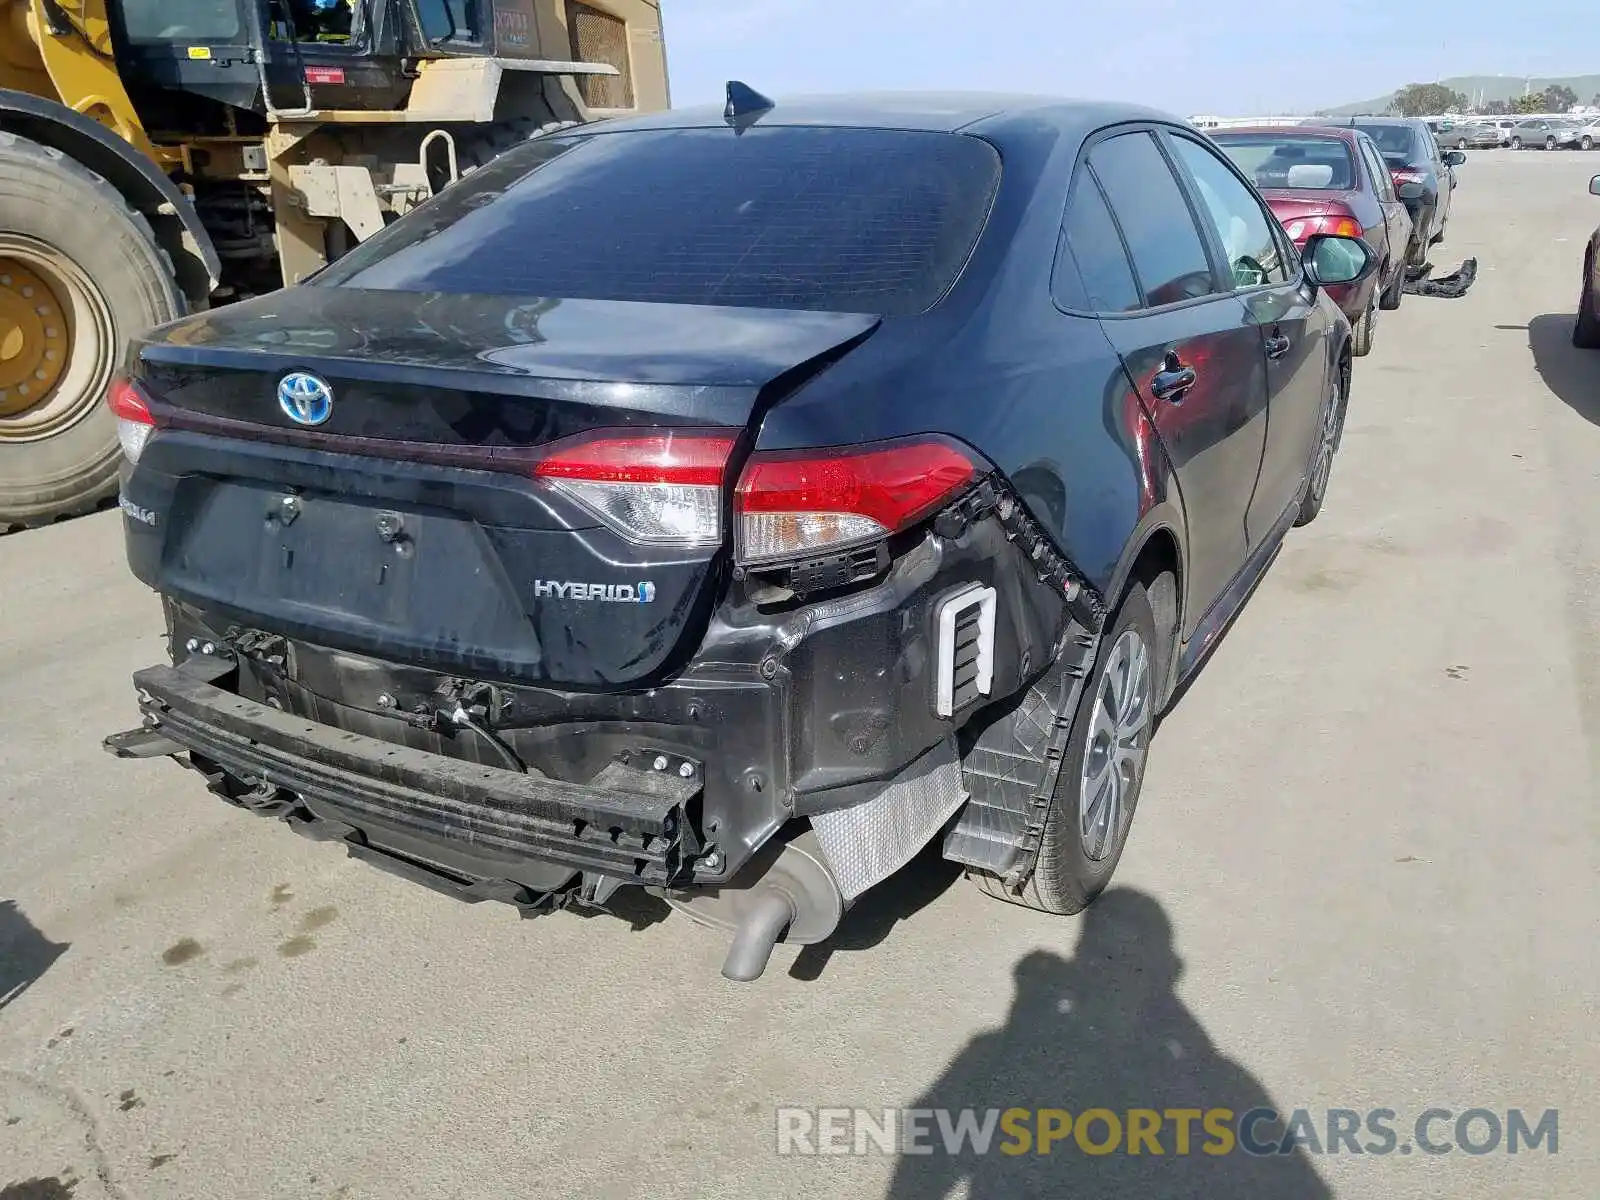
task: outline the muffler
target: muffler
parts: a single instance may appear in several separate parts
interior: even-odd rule
[[[811,944],[823,941],[835,931],[848,905],[813,832],[808,829],[786,842],[774,840],[761,848],[727,884],[665,895],[670,904],[698,923],[732,932],[734,936],[720,973],[732,981],[749,982],[762,976],[776,942]]]

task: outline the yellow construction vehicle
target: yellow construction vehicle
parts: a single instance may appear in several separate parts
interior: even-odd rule
[[[115,422],[99,401],[131,335],[186,312],[295,283],[517,140],[595,118],[668,107],[666,69],[658,0],[0,0],[0,531],[85,511],[115,493],[119,458]]]

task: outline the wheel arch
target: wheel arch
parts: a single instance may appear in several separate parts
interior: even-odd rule
[[[172,261],[177,283],[192,308],[202,308],[221,277],[220,257],[192,204],[157,165],[103,125],[52,100],[17,91],[0,89],[0,129],[56,150],[102,178],[149,221],[158,243]]]
[[[1115,610],[1133,583],[1144,585],[1156,623],[1161,657],[1158,666],[1158,703],[1164,707],[1174,688],[1185,619],[1186,550],[1182,535],[1183,517],[1176,505],[1164,504],[1148,513],[1130,540],[1107,593],[1108,608]]]

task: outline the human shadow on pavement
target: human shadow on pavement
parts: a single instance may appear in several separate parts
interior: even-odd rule
[[[1069,1133],[1048,1152],[1002,1153],[1001,1146],[1022,1144],[1001,1125],[986,1154],[947,1153],[937,1120],[925,1120],[920,1144],[935,1152],[899,1156],[887,1200],[938,1200],[965,1181],[969,1200],[1114,1197],[1147,1200],[1323,1200],[1333,1195],[1301,1148],[1291,1143],[1289,1153],[1255,1157],[1235,1144],[1230,1153],[1205,1153],[1205,1145],[1223,1146],[1194,1115],[1186,1154],[1181,1151],[1175,1119],[1162,1119],[1156,1138],[1162,1153],[1128,1153],[1129,1110],[1233,1110],[1233,1122],[1257,1108],[1278,1109],[1264,1087],[1242,1066],[1221,1053],[1173,991],[1184,967],[1173,946],[1171,926],[1157,901],[1135,889],[1111,889],[1084,913],[1075,957],[1069,961],[1042,949],[1029,954],[1014,968],[1015,994],[1005,1027],[980,1035],[961,1052],[941,1077],[914,1102],[916,1109],[948,1109],[950,1123],[969,1107],[981,1123],[986,1109],[1065,1109],[1074,1125],[1086,1109],[1110,1110],[1122,1124],[1122,1137],[1111,1152],[1087,1154]],[[1283,1123],[1265,1120],[1252,1127],[1252,1145],[1282,1145]],[[1110,1126],[1100,1117],[1085,1125],[1091,1150],[1108,1144]],[[1269,1037],[1276,1027],[1265,1013],[1259,1027]],[[1022,1126],[1036,1133],[1039,1122],[1030,1118]]]
[[[53,943],[32,923],[14,900],[0,900],[0,1010],[4,1008],[46,972],[53,963],[69,948],[67,943]]]
[[[1600,425],[1600,351],[1580,349],[1572,344],[1571,337],[1575,318],[1570,314],[1548,314],[1534,317],[1527,325],[1529,345],[1537,370],[1548,388],[1562,401],[1592,424]]]

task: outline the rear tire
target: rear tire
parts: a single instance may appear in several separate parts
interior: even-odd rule
[[[1456,149],[1464,151],[1468,149],[1468,141],[1464,138],[1459,138],[1456,144]]]
[[[1584,151],[1588,151],[1592,149],[1594,144],[1593,139],[1590,135],[1585,134],[1581,138],[1579,144],[1579,148]]]
[[[1425,239],[1424,230],[1419,227],[1413,229],[1412,237],[1408,244],[1405,264],[1408,269],[1415,271],[1419,271],[1427,265],[1428,243]]]
[[[52,148],[0,131],[0,530],[15,525],[36,525],[90,510],[116,491],[120,453],[115,420],[101,401],[110,377],[122,365],[129,339],[185,312],[168,256],[157,244],[148,223],[104,179]]]
[[[1547,151],[1553,151],[1556,149],[1557,145],[1556,139],[1552,136],[1547,136],[1544,143],[1544,149]]]
[[[1514,150],[1521,150],[1523,147],[1522,139],[1518,136],[1514,136],[1510,142],[1510,147]]]
[[[1577,316],[1572,333],[1572,345],[1582,349],[1600,349],[1600,305],[1600,297],[1596,297],[1596,289],[1594,285],[1594,265],[1592,257],[1586,256],[1584,267],[1584,279]]]
[[[1353,356],[1365,356],[1370,353],[1374,339],[1377,308],[1376,292],[1364,312],[1352,328],[1351,352]]]
[[[1405,271],[1403,266],[1394,271],[1392,280],[1383,290],[1379,298],[1379,308],[1385,310],[1394,310],[1399,308],[1404,295]]]
[[[1144,585],[1134,583],[1102,636],[1094,669],[1080,695],[1045,824],[1036,869],[1020,892],[1009,892],[995,876],[977,873],[971,876],[982,890],[994,897],[1053,914],[1071,915],[1087,907],[1108,885],[1124,849],[1142,785],[1147,752],[1156,717],[1157,673],[1167,654],[1158,646],[1156,620]]]
[[[1309,524],[1319,515],[1325,496],[1334,458],[1340,445],[1347,407],[1351,372],[1349,359],[1342,360],[1334,375],[1318,441],[1311,463],[1306,493],[1294,523],[1297,527]]]

